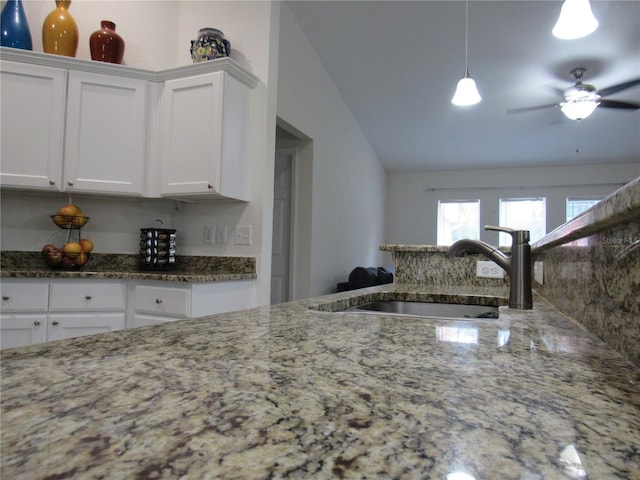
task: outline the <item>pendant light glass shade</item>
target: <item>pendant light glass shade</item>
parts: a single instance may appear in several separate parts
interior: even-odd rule
[[[586,100],[588,101],[580,101],[566,102],[560,105],[561,110],[565,116],[572,120],[582,120],[586,118],[591,115],[598,105],[597,101]]]
[[[589,0],[565,0],[561,8],[561,12],[558,20],[552,31],[553,35],[558,38],[568,40],[580,38],[588,35],[595,31],[599,25],[598,21],[593,14],[590,5]]]
[[[468,0],[465,2],[465,76],[458,82],[457,87],[451,102],[457,106],[468,106],[476,104],[482,101],[475,82],[469,75],[468,64]]]
[[[475,81],[469,77],[468,69],[465,74],[465,77],[458,82],[457,87],[451,102],[457,106],[468,106],[476,104],[482,100],[477,88]]]

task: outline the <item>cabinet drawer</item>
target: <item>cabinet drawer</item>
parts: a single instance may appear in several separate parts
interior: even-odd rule
[[[135,295],[135,308],[136,312],[140,312],[179,317],[189,317],[190,313],[191,293],[190,289],[169,287],[143,286],[136,286]]]
[[[3,282],[0,284],[1,296],[0,308],[2,312],[16,312],[20,311],[41,312],[46,312],[48,308],[49,290],[49,285],[47,282],[43,283],[33,283]]]
[[[175,321],[183,319],[169,316],[147,315],[143,314],[135,314],[132,327],[134,328],[146,326],[157,325],[169,323]]]
[[[85,282],[51,283],[49,310],[54,311],[110,310],[124,310],[126,306],[126,285],[118,282],[99,282],[83,281]]]

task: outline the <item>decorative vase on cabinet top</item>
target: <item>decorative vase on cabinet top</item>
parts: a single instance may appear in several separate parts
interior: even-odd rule
[[[0,45],[3,46],[28,50],[32,50],[32,40],[31,35],[23,5],[21,0],[7,0],[7,1],[0,15],[1,33],[1,38]]]
[[[118,64],[122,63],[124,53],[125,45],[124,41],[120,35],[115,31],[116,26],[113,22],[106,20],[101,20],[101,27],[103,28],[92,33],[90,37],[90,50],[92,60]]]
[[[224,38],[224,34],[220,30],[212,28],[203,28],[199,30],[197,38],[191,41],[191,46],[190,51],[193,62],[196,63],[229,56],[231,49],[230,42]]]
[[[43,52],[47,53],[75,57],[77,51],[78,41],[78,26],[68,10],[71,0],[56,0],[56,8],[45,18],[42,29]]]

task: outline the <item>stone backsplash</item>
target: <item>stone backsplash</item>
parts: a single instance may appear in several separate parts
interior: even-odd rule
[[[565,314],[574,319],[636,365],[640,366],[640,220],[631,220],[583,238],[545,250],[534,255],[534,261],[543,261],[544,284],[534,283],[534,289]]]
[[[508,277],[505,273],[504,279],[481,278],[476,276],[476,262],[480,260],[487,260],[484,256],[473,254],[455,258],[445,258],[447,247],[436,246],[398,245],[387,244],[380,247],[381,251],[389,251],[393,253],[395,273],[394,282],[401,285],[418,285],[438,287],[445,286],[508,287]],[[509,249],[503,250],[508,253]]]

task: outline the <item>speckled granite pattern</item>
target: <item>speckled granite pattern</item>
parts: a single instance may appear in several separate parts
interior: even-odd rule
[[[0,252],[0,278],[93,278],[114,279],[161,280],[175,282],[187,282],[191,283],[236,280],[256,279],[256,257],[200,256],[178,256],[176,269],[148,271],[138,269],[138,255],[116,254],[93,254],[85,265],[79,269],[69,270],[62,270],[49,268],[44,264],[39,252]]]
[[[501,307],[500,320],[464,321],[311,311],[307,306],[345,298],[345,294],[51,343],[1,352],[2,381],[1,417],[2,477],[14,480],[56,478],[181,479],[354,478],[415,478],[444,479],[449,472],[464,472],[478,479],[640,478],[640,370],[536,296],[534,310],[519,311]],[[379,286],[360,293],[387,291]],[[450,289],[449,295],[466,294]]]
[[[590,235],[607,229],[618,224],[623,224],[628,221],[637,221],[640,217],[640,177],[638,177],[577,217],[556,229],[532,245],[532,252],[539,252],[557,245],[564,244],[577,239],[586,237]]]
[[[394,250],[394,246],[388,245],[384,248],[393,253],[395,272],[394,282],[399,284],[439,286],[456,285],[481,286],[490,287],[508,286],[509,279],[506,273],[503,279],[480,278],[476,276],[476,261],[487,259],[485,257],[474,254],[467,255],[463,257],[447,258],[443,255],[448,249],[441,247],[429,248],[425,246],[417,246],[414,250],[406,248],[408,246],[398,246]]]
[[[588,329],[640,367],[640,215],[637,220],[618,225],[583,239],[582,246],[572,242],[535,254],[535,261],[544,261],[544,285],[535,284],[535,288],[559,309],[576,319]]]

